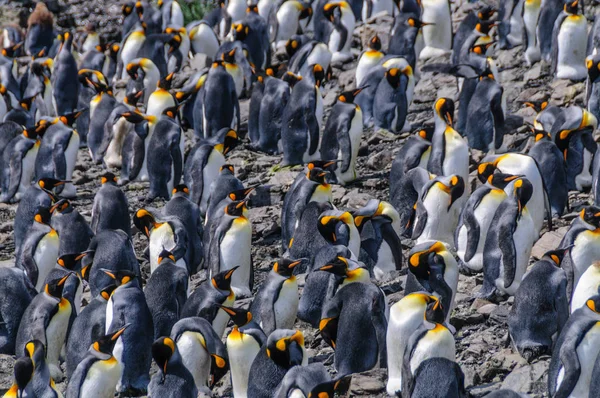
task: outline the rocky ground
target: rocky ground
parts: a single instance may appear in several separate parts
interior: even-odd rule
[[[503,386],[536,397],[547,396],[546,380],[549,357],[543,357],[529,364],[508,344],[507,316],[513,299],[498,305],[473,298],[482,283],[482,277],[461,275],[456,296],[456,308],[450,321],[456,328],[457,360],[465,375],[465,385],[472,397],[480,397]],[[246,185],[271,184],[272,206],[250,209],[250,217],[253,223],[253,256],[258,287],[279,254],[280,231],[279,222],[281,205],[285,192],[300,168],[276,170],[272,167],[281,160],[281,156],[269,156],[249,150],[245,141],[228,156],[228,162],[235,166],[237,175]],[[514,151],[528,145],[528,135],[519,118],[532,122],[533,111],[520,105],[523,101],[547,98],[555,105],[584,104],[585,84],[553,80],[545,66],[538,64],[529,69],[524,65],[521,48],[496,52],[496,58],[510,113],[515,126],[513,133],[505,138],[506,145]],[[366,203],[370,198],[389,199],[388,176],[392,160],[408,134],[392,136],[367,130],[364,135],[358,165],[360,180],[345,187],[335,186],[333,190],[334,204],[341,209],[355,209]],[[61,0],[58,25],[63,28],[85,25],[88,19],[98,22],[100,29],[111,37],[118,29],[119,4],[113,1]],[[431,121],[433,100],[441,96],[457,99],[458,95],[455,78],[424,72],[416,87],[413,104],[410,109],[409,120],[415,128]],[[94,194],[100,184],[99,177],[104,170],[91,162],[87,149],[81,149],[73,179],[79,193],[73,204],[85,217],[90,218]],[[572,193],[571,198],[571,213],[554,220],[554,231],[545,231],[534,248],[532,262],[548,249],[555,248],[575,213],[590,198],[585,194]],[[386,371],[382,368],[354,376],[345,388],[348,392],[344,396],[385,396]],[[0,204],[0,260],[11,266],[14,249],[12,224],[17,205]],[[326,109],[333,103],[340,92],[354,87],[355,62],[334,69],[334,76],[324,89]],[[299,321],[296,326],[304,332],[310,360],[322,362],[332,368],[334,351],[323,343],[317,331]],[[378,17],[371,24],[360,26],[355,30],[356,49],[377,31],[386,47],[391,17]],[[132,183],[124,188],[128,198],[131,213],[146,205],[144,200],[148,184]],[[391,304],[403,297],[404,271],[382,284]],[[0,356],[0,391],[7,389],[12,381],[13,357]],[[0,22],[18,18],[21,1],[0,7]],[[134,235],[134,244],[144,272],[149,274],[149,265],[141,257],[147,241],[143,234]],[[456,25],[473,6],[464,0],[457,0],[452,5]],[[226,376],[214,392],[216,396],[231,396],[230,383]],[[249,100],[242,100],[241,105],[243,123],[247,118]],[[195,286],[205,279],[205,273],[201,272],[193,278]],[[591,20],[595,11],[594,7],[586,7],[586,13]],[[188,149],[192,142],[192,131],[187,131]],[[412,243],[406,240],[404,248],[407,252]],[[152,207],[161,207],[163,202],[153,202]],[[472,170],[477,163],[472,158]],[[247,299],[238,304],[248,305]],[[430,61],[443,62],[444,58]]]

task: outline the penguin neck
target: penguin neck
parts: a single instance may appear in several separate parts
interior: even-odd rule
[[[352,283],[371,283],[371,281],[369,273],[366,269],[362,268],[357,268],[352,270],[348,270],[344,279],[341,285],[346,285]]]

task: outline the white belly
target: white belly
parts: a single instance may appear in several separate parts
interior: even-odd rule
[[[277,17],[278,27],[277,33],[276,42],[277,47],[283,45],[290,39],[292,35],[296,34],[298,27],[298,18],[299,12],[291,2],[284,2],[277,12],[276,17]]]
[[[558,36],[558,54],[556,74],[556,78],[563,79],[582,80],[587,76],[586,61],[585,63],[587,42],[587,20],[582,16],[567,16],[562,24]]]
[[[577,190],[583,191],[587,188],[591,187],[592,183],[592,176],[590,172],[590,168],[593,156],[589,151],[584,149],[583,158],[583,167],[581,173],[575,177],[575,181]]]
[[[587,333],[576,349],[580,364],[581,370],[577,383],[569,396],[571,398],[586,398],[589,396],[592,373],[595,364],[600,350],[600,324],[596,323]],[[564,374],[564,368],[561,368],[558,378],[557,389],[560,388]]]
[[[123,367],[123,359],[124,345],[122,337],[122,336],[118,338],[114,348],[113,349],[113,355],[121,366],[121,377],[120,375],[119,380],[117,383],[117,390],[121,390],[122,383]],[[108,320],[108,315],[107,318]]]
[[[213,32],[208,25],[204,24],[200,24],[194,38],[191,42],[191,47],[193,48],[194,52],[204,54],[213,61],[218,50],[219,44],[217,38]]]
[[[38,279],[36,285],[36,289],[40,292],[43,290],[45,279],[55,266],[58,258],[59,248],[59,238],[57,233],[50,232],[43,237],[39,242],[34,254],[34,260],[38,268]]]
[[[513,12],[509,21],[510,25],[510,32],[507,38],[510,43],[514,46],[518,45],[522,43],[523,28],[523,24],[524,24],[522,15],[518,12]]]
[[[280,291],[278,299],[274,304],[274,308],[276,324],[276,329],[288,329],[292,328],[296,319],[299,300],[298,285],[296,278],[293,276],[285,281]]]
[[[458,221],[453,215],[452,208],[448,212],[448,206],[450,202],[450,196],[442,190],[432,187],[426,197],[423,203],[427,212],[427,221],[422,233],[416,240],[416,244],[423,243],[429,241],[441,241],[451,246],[453,245],[453,234]],[[414,222],[418,222],[418,217]]]
[[[332,54],[329,50],[328,46],[323,43],[319,43],[315,45],[313,50],[307,58],[303,68],[301,69],[300,74],[301,75],[308,73],[308,68],[312,66],[317,64],[322,66],[324,70],[328,70],[332,58]]]
[[[419,58],[425,59],[444,54],[451,50],[452,42],[452,33],[450,8],[447,0],[423,0],[422,3],[423,12],[421,18],[424,21],[436,24],[434,25],[426,26],[422,28],[424,43],[425,47],[420,53]]]
[[[231,287],[237,297],[247,297],[251,295],[249,284],[249,279],[252,265],[251,260],[251,247],[252,227],[249,220],[242,218],[235,219],[230,228],[222,239],[220,246],[220,272],[231,269],[236,266],[241,266],[233,274],[231,280]]]
[[[30,185],[32,180],[35,167],[35,161],[39,148],[39,143],[36,143],[32,149],[27,152],[22,160],[21,178],[18,190],[15,196],[15,200],[19,200]]]
[[[529,65],[531,65],[540,60],[541,56],[539,46],[537,42],[536,28],[540,12],[540,3],[530,5],[525,1],[524,8],[524,13],[523,18],[524,26],[527,31],[527,47],[525,53],[525,58]]]
[[[231,16],[233,24],[242,20],[245,16],[246,6],[246,2],[243,0],[233,0],[229,2],[227,8],[227,12]]]
[[[127,79],[128,75],[126,69],[127,64],[136,58],[138,50],[142,45],[145,40],[145,36],[142,40],[131,40],[131,38],[125,42],[123,47],[121,51],[121,59],[123,63],[123,68],[122,73],[120,79]]]
[[[211,185],[219,175],[221,166],[225,164],[225,159],[221,153],[215,150],[213,150],[209,156],[209,158],[202,172],[203,176],[203,189],[199,206],[202,211],[206,211],[208,203],[210,192],[210,187]]]
[[[247,394],[248,378],[251,365],[256,356],[260,350],[260,347],[255,339],[248,335],[241,334],[235,338],[228,336],[226,344],[229,357],[231,377],[234,397],[246,398]]]
[[[356,165],[360,143],[363,131],[362,112],[358,108],[353,119],[350,128],[349,133],[351,149],[350,154],[351,158],[350,162],[350,166],[346,172],[341,172],[341,167],[338,167],[335,172],[339,183],[343,185],[356,179],[357,175],[356,170]],[[347,154],[342,154],[338,154],[338,160],[343,158],[339,156],[347,156]]]
[[[449,330],[439,325],[438,324],[439,332],[428,332],[426,336],[420,340],[413,352],[412,356],[410,359],[410,370],[413,375],[421,363],[426,360],[434,357],[443,358],[453,361],[455,361],[455,348],[454,339]]]
[[[210,356],[203,344],[204,338],[200,333],[187,331],[183,333],[177,341],[177,347],[182,357],[182,362],[190,372],[194,378],[197,389],[208,386],[208,381],[211,367]]]
[[[66,339],[68,326],[72,310],[70,303],[65,298],[61,302],[59,311],[53,316],[46,330],[47,349],[46,352],[46,360],[50,368],[51,376],[57,380],[62,380],[62,372],[59,365],[59,356]]]
[[[468,169],[469,165],[469,154],[468,145],[462,137],[457,132],[453,132],[451,138],[446,133],[446,139],[445,156],[443,164],[443,171],[445,176],[449,176],[453,174],[456,174],[462,177],[465,183],[465,191],[468,191],[469,183],[468,185],[469,178],[468,180],[469,173]]]
[[[581,276],[588,268],[591,264],[599,260],[600,260],[600,240],[595,232],[585,231],[578,235],[574,242],[575,246],[571,251],[571,256],[574,268],[574,285],[577,284]]]
[[[159,267],[158,258],[163,249],[173,251],[176,245],[173,232],[170,225],[168,223],[164,223],[151,231],[149,243],[150,260],[151,274]]]
[[[571,301],[571,313],[584,306],[589,298],[598,294],[598,289],[600,286],[600,268],[595,266],[590,266],[578,281],[573,293]]]
[[[105,331],[111,330],[110,329],[113,318],[113,302],[112,297],[110,297],[107,303],[105,317]],[[113,355],[115,351],[116,350],[113,350]]]
[[[217,314],[212,322],[213,329],[221,338],[223,334],[230,319],[229,315],[221,309],[217,310]],[[222,305],[226,307],[233,307],[234,302],[236,297],[235,294],[230,294],[223,303]]]
[[[66,162],[66,180],[71,180],[75,166],[77,161],[78,151],[80,143],[80,138],[78,133],[74,130],[72,134],[69,142],[64,154]],[[72,182],[70,182],[65,184],[64,188],[61,194],[62,197],[71,198],[76,198],[76,189]]]
[[[122,165],[122,150],[123,142],[128,133],[132,130],[132,124],[128,122],[125,118],[120,118],[113,126],[113,137],[110,142],[104,157],[104,161],[109,168],[120,168]]]
[[[118,361],[112,358],[106,361],[99,361],[93,364],[89,369],[86,378],[81,387],[79,396],[93,398],[112,398],[115,394],[115,390],[121,374],[122,368]]]

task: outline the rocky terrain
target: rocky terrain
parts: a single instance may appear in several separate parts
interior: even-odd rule
[[[548,355],[528,364],[509,344],[506,320],[513,298],[499,305],[472,298],[482,284],[482,277],[461,275],[456,296],[456,308],[450,321],[456,328],[457,360],[465,375],[465,385],[472,397],[481,397],[498,388],[510,388],[537,398],[547,396],[546,378],[549,359]],[[284,194],[300,168],[277,169],[272,167],[280,162],[281,156],[269,156],[251,151],[245,141],[228,156],[228,162],[235,166],[237,175],[246,185],[271,184],[271,206],[249,209],[253,227],[253,257],[258,287],[270,269],[274,260],[280,255],[280,236],[279,217]],[[500,81],[504,88],[511,120],[514,124],[513,134],[505,137],[505,144],[512,150],[520,150],[528,144],[528,134],[519,119],[532,122],[533,111],[522,106],[522,101],[549,98],[553,105],[584,104],[585,84],[566,81],[553,81],[545,66],[538,63],[529,69],[524,65],[521,47],[510,50],[497,51],[495,56],[500,72]],[[359,181],[345,187],[333,186],[334,205],[342,209],[355,209],[365,204],[370,198],[389,199],[388,177],[392,160],[408,134],[397,136],[365,130],[359,157]],[[61,29],[85,26],[88,20],[97,22],[100,30],[112,38],[119,29],[120,4],[111,0],[60,0],[57,24]],[[433,100],[442,96],[458,99],[456,79],[448,76],[422,73],[409,114],[413,129],[431,121]],[[87,218],[91,218],[91,208],[102,168],[92,163],[87,149],[81,149],[73,179],[79,193],[73,205]],[[559,220],[555,218],[553,231],[544,230],[541,238],[534,247],[532,262],[546,251],[557,246],[569,223],[579,209],[590,198],[585,194],[571,194],[571,211]],[[344,396],[385,396],[386,370],[376,369],[356,376],[343,388],[348,392]],[[12,265],[14,247],[12,226],[16,205],[0,204],[0,259],[7,265]],[[353,88],[356,61],[334,68],[333,80],[326,84],[324,101],[327,110],[341,91]],[[317,331],[299,321],[296,326],[304,332],[310,361],[319,361],[333,368],[333,350],[323,343]],[[382,39],[385,49],[392,19],[385,16],[376,18],[368,25],[358,26],[355,31],[355,54],[359,54],[360,42],[365,43],[376,31]],[[123,188],[129,200],[131,214],[143,206],[148,184],[133,183]],[[403,297],[404,271],[382,284],[391,304]],[[10,2],[0,7],[1,22],[17,22],[21,11],[28,6],[22,2]],[[12,382],[13,357],[0,356],[0,391],[6,390]],[[141,233],[134,235],[134,243],[144,273],[149,274],[149,266],[142,256],[147,240]],[[474,5],[464,0],[456,0],[452,5],[456,25]],[[231,396],[230,382],[226,376],[214,391],[215,396]],[[249,100],[241,100],[243,123],[247,120]],[[591,21],[596,10],[586,4],[586,14]],[[204,271],[194,277],[194,286],[206,278]],[[473,154],[471,161],[473,170],[481,154]],[[193,134],[187,131],[187,147],[191,147]],[[151,207],[161,207],[164,203],[156,200]],[[407,252],[412,242],[407,240],[403,249]],[[247,305],[249,300],[241,300],[238,304]],[[435,59],[430,62],[444,62],[446,59]]]

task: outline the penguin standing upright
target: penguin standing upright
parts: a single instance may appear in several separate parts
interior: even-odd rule
[[[127,79],[127,73],[126,66],[137,57],[138,52],[142,47],[146,40],[146,34],[145,23],[137,23],[123,38],[120,44],[120,48],[117,56],[118,62],[114,79],[116,80]],[[135,13],[131,14],[135,16]]]
[[[54,204],[50,210],[52,214],[50,225],[55,229],[59,237],[59,256],[67,254],[80,253],[85,251],[88,247],[90,242],[94,235],[89,225],[85,219],[72,205],[67,199],[62,199]]]
[[[299,365],[303,366],[308,364],[308,358],[304,344],[304,336],[300,330],[279,329],[269,335],[267,341],[262,347],[252,363],[249,374],[248,381],[248,388],[247,392],[249,397],[260,398],[270,398],[277,387],[288,370],[294,366]]]
[[[283,166],[300,164],[318,158],[317,151],[320,139],[320,129],[323,118],[323,101],[320,89],[325,73],[321,65],[315,64],[313,68],[314,81],[308,77],[304,78],[294,86],[288,103],[282,115],[282,122],[281,141],[283,152],[283,158],[282,162]]]
[[[267,341],[267,337],[258,324],[252,318],[252,313],[246,310],[222,307],[232,319],[234,323],[231,333],[227,337],[226,343],[229,360],[231,364],[231,377],[233,393],[237,396],[246,396],[248,387],[250,367],[261,348]]]
[[[117,102],[110,88],[106,87],[101,87],[95,86],[96,94],[89,102],[90,109],[89,111],[90,119],[88,132],[85,138],[91,157],[95,163],[101,163],[105,154],[108,149],[105,145],[106,144],[105,135],[105,127],[106,121],[117,104]]]
[[[357,87],[361,87],[361,83],[365,76],[373,66],[377,65],[381,59],[385,54],[381,50],[381,39],[376,35],[370,39],[367,50],[362,53],[358,60],[355,79]]]
[[[596,117],[597,119],[600,118],[600,70],[599,66],[600,62],[600,54],[590,55],[586,60],[586,65],[588,73],[586,84],[586,109]]]
[[[548,391],[551,396],[589,396],[595,392],[591,391],[591,386],[594,382],[593,374],[600,347],[600,316],[598,312],[600,308],[600,297],[596,295],[589,299],[584,306],[571,314],[555,344],[548,374]]]
[[[362,112],[359,106],[353,103],[355,96],[360,93],[361,89],[342,93],[333,107],[326,123],[320,145],[320,155],[322,160],[338,160],[342,163],[334,169],[337,182],[344,185],[356,179],[357,175],[356,166],[361,137],[363,132],[363,119]]]
[[[427,167],[430,172],[434,174],[447,176],[455,174],[463,178],[463,182],[469,181],[469,172],[468,168],[469,164],[469,155],[468,146],[463,137],[453,128],[454,112],[454,103],[451,99],[445,98],[440,98],[435,102],[434,111],[435,128],[432,139],[432,148]]]
[[[566,273],[559,267],[566,250],[557,250],[545,253],[543,257],[532,266],[525,276],[515,295],[515,302],[510,311],[508,321],[510,337],[520,354],[529,362],[542,355],[550,352],[553,344],[553,336],[558,336],[569,316],[569,302],[566,291],[567,283]]]
[[[59,236],[56,230],[50,226],[50,222],[51,214],[49,209],[41,209],[34,217],[35,222],[28,231],[28,235],[19,253],[15,262],[15,266],[24,270],[30,280],[37,290],[41,292],[44,286],[46,277],[55,266],[59,253]]]
[[[292,326],[296,320],[299,298],[298,286],[296,278],[293,274],[293,268],[302,261],[294,261],[282,258],[276,261],[267,279],[263,284],[252,303],[250,310],[254,317],[255,321],[259,323],[265,334],[269,334],[278,329],[285,329]]]
[[[557,17],[552,34],[552,71],[557,79],[581,80],[585,79],[587,74],[585,59],[586,58],[587,34],[587,20],[585,16],[579,13],[579,0],[570,0],[565,3],[563,12]]]
[[[327,183],[325,178],[328,173],[317,167],[310,167],[310,163],[308,172],[304,175],[300,174],[298,178],[285,195],[281,216],[282,236],[282,247],[284,251],[292,245],[292,239],[300,218],[306,206],[309,202],[332,202],[331,190],[331,186]]]
[[[27,21],[27,25],[28,27],[25,39],[25,50],[27,54],[32,56],[45,49],[47,53],[51,48],[53,44],[55,36],[53,28],[54,19],[52,14],[48,9],[45,3],[39,1]]]
[[[121,365],[122,369],[116,388],[117,393],[128,391],[145,392],[150,380],[149,373],[151,362],[151,343],[153,339],[153,329],[152,316],[148,308],[144,294],[137,283],[135,274],[129,271],[118,271],[114,272],[103,269],[101,271],[114,280],[118,287],[112,293],[106,306],[106,322],[105,327],[106,333],[111,333],[122,328],[127,324],[131,325],[118,337],[112,354]]]
[[[334,348],[335,356],[335,367],[339,374],[359,373],[377,367],[386,367],[386,332],[387,326],[386,311],[387,305],[385,296],[376,285],[368,283],[351,283],[339,289],[332,299],[328,300],[323,307],[319,329],[326,343]]]
[[[450,3],[448,0],[424,0],[420,3],[422,8],[421,20],[431,24],[422,28],[424,42],[425,46],[419,55],[419,59],[427,59],[448,53],[452,48],[452,23]]]
[[[69,381],[66,393],[66,397],[71,398],[81,398],[93,395],[100,398],[108,398],[113,397],[122,370],[120,364],[113,355],[113,351],[117,340],[129,325],[127,323],[125,326],[110,334],[105,335],[91,345],[86,355],[77,366]]]
[[[373,117],[376,128],[390,131],[397,134],[408,129],[407,121],[408,109],[412,100],[412,91],[414,88],[414,80],[412,67],[409,64],[401,68],[397,67],[393,67],[386,71],[384,77],[380,82],[377,87],[373,104]]]
[[[483,251],[487,235],[493,218],[498,207],[507,197],[504,189],[509,183],[519,177],[508,175],[497,173],[488,177],[484,184],[474,191],[465,204],[461,211],[457,228],[456,229],[454,242],[459,260],[460,266],[474,272],[480,272],[483,268]]]
[[[91,228],[93,233],[97,234],[101,231],[109,229],[121,229],[130,236],[131,234],[131,220],[129,215],[127,198],[123,191],[117,185],[117,179],[115,175],[111,173],[106,173],[101,176],[101,183],[102,185],[95,195],[92,210]]]
[[[272,32],[273,37],[271,41],[274,42],[276,48],[282,47],[293,35],[297,33],[300,26],[300,20],[312,17],[313,11],[309,4],[304,3],[298,0],[286,0],[279,5],[274,16],[276,20],[274,32]]]
[[[545,0],[541,6],[541,8],[536,30],[536,36],[539,44],[542,57],[546,62],[551,62],[552,58],[553,30],[555,21],[563,9],[565,1],[563,0]]]
[[[526,178],[520,177],[507,186],[513,189],[513,193],[498,206],[487,235],[484,247],[483,264],[484,282],[478,296],[490,299],[496,299],[503,296],[515,294],[525,273],[536,234],[534,222],[529,212],[527,205],[532,196],[533,186]]]
[[[0,294],[8,299],[0,301],[0,317],[4,323],[0,329],[0,353],[11,355],[15,354],[15,344],[19,325],[23,315],[32,300],[38,293],[25,272],[15,267],[7,268],[0,268],[0,276],[5,281],[0,288]]]
[[[35,339],[26,343],[22,352],[24,355],[19,358],[15,364],[15,374],[17,385],[23,392],[23,396],[36,396],[61,397],[60,393],[56,388],[54,380],[51,374],[51,369],[46,359],[46,347],[39,339]],[[11,396],[10,391],[6,394],[11,398],[20,396],[17,394]]]
[[[235,89],[235,85],[232,77],[227,71],[223,61],[215,61],[212,65],[203,87],[203,107],[201,112],[203,123],[203,135],[206,139],[215,136],[222,128],[228,128],[238,130],[240,119],[238,96]]]
[[[539,61],[540,61],[541,57],[540,44],[537,37],[536,31],[538,24],[541,11],[542,1],[538,0],[525,0],[523,4],[523,10],[524,40],[526,47],[524,55],[526,62],[530,66]]]
[[[52,82],[54,99],[56,114],[63,115],[70,113],[76,110],[78,105],[79,88],[78,75],[78,70],[76,62],[72,54],[72,45],[73,37],[68,31],[64,35],[64,40],[55,58],[52,76]]]
[[[209,322],[205,319],[197,317],[183,318],[173,326],[170,336],[175,343],[182,357],[182,362],[192,375],[196,386],[199,390],[213,387],[227,372],[229,367],[229,359],[225,346],[221,341],[221,336],[216,333]]]
[[[352,35],[356,22],[354,13],[350,5],[345,1],[330,2],[325,5],[323,9],[323,14],[328,18],[332,25],[332,29],[329,37],[328,44],[329,49],[332,54],[332,62],[345,62],[353,58],[350,53],[350,49],[352,42]]]
[[[423,324],[424,320],[437,323],[443,323],[444,319],[444,315],[441,303],[437,297],[421,292],[409,293],[399,301],[390,307],[390,314],[386,337],[388,376],[386,388],[388,395],[396,395],[402,388],[402,367],[405,350],[410,336]]]
[[[214,225],[214,234],[211,233],[210,245],[208,249],[207,260],[210,275],[215,275],[220,272],[239,267],[232,277],[231,286],[237,297],[243,298],[251,296],[254,280],[251,251],[252,225],[250,221],[245,215],[246,201],[237,201],[227,205],[224,210],[224,215],[219,221],[219,225]]]
[[[219,39],[215,33],[207,23],[204,20],[197,23],[194,22],[188,25],[188,30],[190,41],[191,50],[196,54],[202,54],[206,55],[209,62],[214,62],[219,46]]]
[[[153,375],[148,386],[148,397],[183,398],[193,398],[197,397],[198,393],[193,376],[183,363],[181,355],[174,341],[168,337],[161,337],[152,344],[152,355],[159,369],[157,373]]]
[[[17,334],[16,347],[16,352],[23,352],[28,342],[34,339],[40,340],[46,348],[45,358],[50,370],[51,377],[57,380],[62,380],[62,372],[59,365],[59,358],[61,350],[66,341],[68,328],[72,310],[70,302],[62,296],[64,285],[70,274],[60,279],[56,279],[45,285],[43,290],[33,299],[23,315]]]

